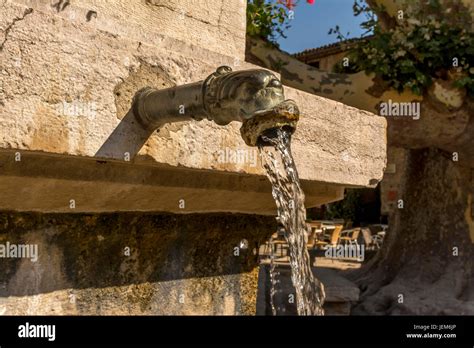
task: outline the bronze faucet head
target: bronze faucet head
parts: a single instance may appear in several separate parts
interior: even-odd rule
[[[255,113],[253,117],[244,121],[240,130],[242,138],[248,146],[266,145],[262,139],[262,135],[269,134],[274,130],[281,128],[293,133],[296,129],[296,125],[299,119],[299,110],[296,104],[293,100],[286,100],[269,110]]]

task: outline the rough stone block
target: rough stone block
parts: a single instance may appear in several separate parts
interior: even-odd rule
[[[3,1],[0,22],[4,36],[1,53],[0,92],[0,151],[9,173],[0,171],[0,186],[4,194],[0,200],[0,209],[64,212],[69,208],[63,204],[67,197],[83,197],[76,211],[180,211],[175,202],[182,198],[201,199],[201,203],[189,203],[195,207],[184,212],[222,211],[273,214],[275,209],[256,150],[245,145],[239,133],[240,124],[236,122],[224,127],[206,121],[169,124],[151,136],[131,121],[129,110],[132,97],[138,89],[147,86],[163,88],[201,80],[221,65],[230,65],[236,70],[256,67],[240,60],[241,47],[231,48],[227,46],[240,42],[234,36],[243,35],[241,19],[245,7],[240,0],[234,4],[213,7],[210,1],[203,1],[203,6],[194,10],[186,1],[163,2],[158,0],[139,2],[133,12],[125,1],[109,2],[86,0],[56,9],[47,1]],[[296,100],[303,114],[293,140],[293,152],[306,193],[308,207],[342,199],[344,186],[375,186],[382,177],[385,164],[385,120],[368,113],[291,88],[285,88],[287,97]],[[73,167],[74,159],[82,158],[107,162],[109,170],[100,175],[100,183],[93,180],[94,171],[103,172],[99,165],[86,165],[92,170],[72,179],[67,169],[52,173],[53,165],[37,167],[33,176],[30,171],[34,163],[26,164],[28,172],[14,160],[16,151],[38,163],[46,160],[68,162],[66,167]],[[173,193],[166,186],[134,173],[164,168],[174,170],[173,179],[183,182],[197,170],[207,178],[205,183],[191,180]],[[150,191],[155,197],[168,196],[171,203],[143,198],[140,192]],[[36,202],[20,188],[31,187],[40,201]],[[115,184],[135,175],[136,180],[129,186]],[[185,21],[179,22],[176,18],[180,14],[179,5],[184,7]],[[191,27],[199,34],[201,42],[188,33]],[[93,199],[97,192],[108,197]],[[43,155],[62,156],[55,159]],[[179,23],[181,31],[173,27]],[[152,34],[160,29],[161,35]],[[126,206],[119,201],[128,201]]]

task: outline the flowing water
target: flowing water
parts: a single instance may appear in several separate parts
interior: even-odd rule
[[[271,236],[269,242],[270,248],[271,246],[270,255],[270,267],[269,271],[270,281],[270,304],[272,312],[272,313],[275,317],[277,314],[277,308],[275,307],[274,298],[277,291],[276,287],[279,282],[279,281],[276,276],[280,274],[275,270],[274,256],[273,237],[274,236]]]
[[[277,219],[279,223],[285,230],[285,238],[289,247],[291,274],[292,282],[295,288],[297,309],[298,315],[325,315],[322,307],[325,295],[323,285],[313,275],[311,268],[309,255],[306,246],[307,242],[306,227],[306,213],[304,205],[304,196],[291,152],[291,133],[279,128],[273,137],[262,136],[262,141],[273,146],[258,146],[262,162],[272,186],[272,194],[277,206],[278,215]],[[272,297],[275,292],[274,287],[275,283],[273,258],[272,254],[270,272],[271,288],[270,292]],[[274,316],[276,312],[271,298],[272,309]]]

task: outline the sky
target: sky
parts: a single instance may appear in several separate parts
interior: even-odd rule
[[[285,32],[287,39],[281,38],[277,40],[281,49],[289,53],[294,53],[302,51],[306,49],[314,48],[333,43],[338,41],[335,35],[328,35],[329,29],[339,25],[343,34],[350,32],[349,38],[355,37],[359,37],[363,32],[359,25],[365,19],[363,15],[354,18],[352,7],[354,0],[315,0],[313,5],[308,4],[305,0],[300,0],[297,7],[295,9],[294,18],[291,22],[291,28]]]

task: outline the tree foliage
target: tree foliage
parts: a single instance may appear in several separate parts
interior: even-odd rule
[[[326,219],[343,219],[346,221],[356,221],[358,213],[358,209],[360,206],[360,190],[353,189],[349,189],[345,191],[345,196],[344,200],[338,201],[327,205],[328,209],[326,213]]]
[[[297,2],[290,1],[248,0],[247,5],[247,35],[259,37],[277,45],[277,40],[281,37],[286,38],[285,31],[289,28],[293,9]]]
[[[438,0],[422,0],[410,2],[408,6],[394,18],[395,22],[393,26],[385,29],[376,18],[375,13],[384,13],[384,8],[370,8],[361,0],[355,0],[353,9],[356,16],[364,14],[367,18],[360,26],[373,35],[363,40],[350,52],[349,57],[351,61],[356,66],[355,71],[365,71],[374,73],[379,77],[389,86],[401,92],[407,88],[417,94],[422,94],[432,83],[434,79],[454,79],[456,87],[465,87],[470,94],[474,96],[474,36],[472,32],[472,18],[467,8],[462,4],[461,0],[446,0],[442,3]],[[341,34],[341,29],[337,26],[329,32],[337,35],[339,40],[344,40],[345,36]],[[354,71],[354,65],[350,72]]]

